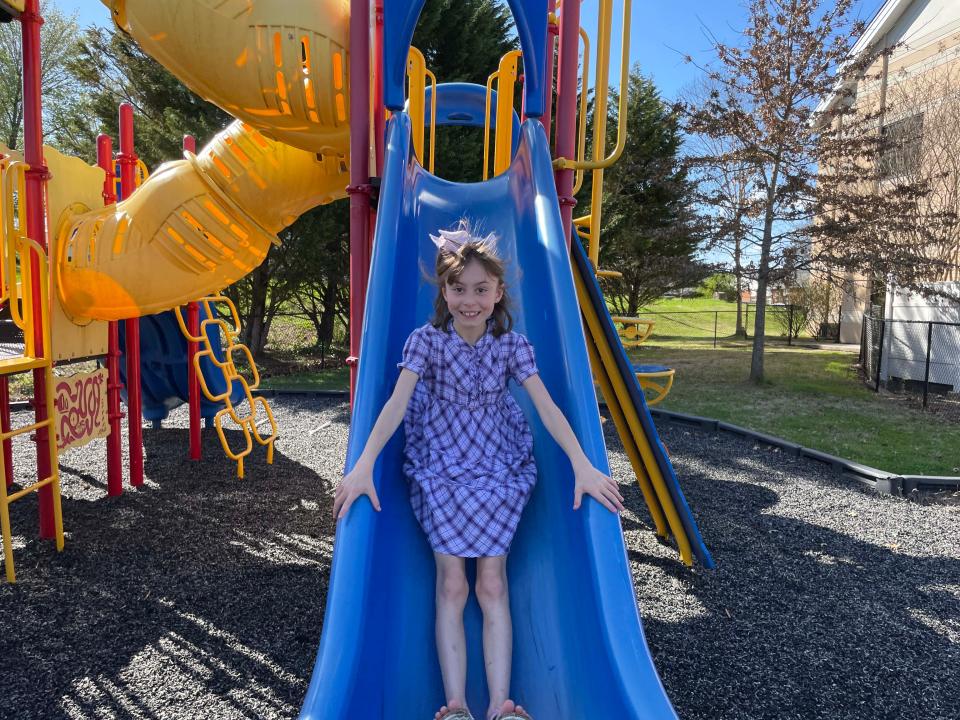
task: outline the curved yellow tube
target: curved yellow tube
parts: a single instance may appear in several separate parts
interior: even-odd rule
[[[271,244],[277,242],[276,234],[308,209],[344,196],[348,177],[346,160],[333,156],[323,156],[268,139],[250,126],[237,121],[216,137],[196,156],[163,165],[128,199],[118,204],[78,215],[67,213],[57,227],[57,292],[62,305],[74,321],[116,320],[164,311],[220,290],[244,277],[264,260]]]
[[[349,88],[347,50],[349,43],[349,0],[312,0],[305,2],[266,0],[101,0],[112,12],[115,23],[194,92],[272,138],[322,155],[347,153],[349,145]]]

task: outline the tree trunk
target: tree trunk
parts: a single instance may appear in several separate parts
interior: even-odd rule
[[[736,321],[735,337],[746,337],[746,331],[743,320],[742,307],[743,273],[741,262],[741,240],[736,236],[734,250],[734,268],[737,310]]]
[[[325,355],[332,342],[335,323],[337,299],[338,299],[340,278],[334,273],[329,279],[322,298],[322,311],[318,335],[318,344],[321,344],[322,354]]]
[[[758,269],[758,284],[755,308],[754,333],[751,361],[750,380],[758,385],[764,378],[765,319],[769,265],[772,242],[773,210],[773,200],[771,196],[766,214],[761,249],[761,256]]]
[[[627,317],[636,317],[639,308],[640,284],[639,280],[631,281],[628,298]]]
[[[269,284],[268,260],[257,267],[251,275],[251,286],[250,305],[242,335],[244,342],[250,350],[255,360],[260,358],[266,343],[266,336],[269,325],[266,321],[267,299]]]

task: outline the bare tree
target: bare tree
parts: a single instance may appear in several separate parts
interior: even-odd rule
[[[50,0],[41,0],[40,12],[44,19],[41,29],[41,90],[44,96],[44,131],[47,136],[55,136],[62,130],[65,107],[77,98],[77,84],[66,67],[78,52],[77,38],[79,33],[76,13],[65,15]],[[20,146],[23,132],[22,61],[22,43],[20,22],[0,23],[0,140],[12,149]]]
[[[876,161],[892,143],[888,136],[877,132],[879,116],[876,109],[854,103],[855,80],[865,78],[875,58],[866,54],[850,55],[851,45],[865,30],[862,22],[852,20],[853,0],[750,0],[748,24],[738,47],[713,40],[717,64],[704,69],[713,88],[703,103],[687,108],[687,126],[692,133],[722,141],[716,150],[694,159],[700,163],[746,172],[757,204],[744,228],[756,247],[757,298],[750,377],[755,383],[763,380],[767,289],[785,282],[806,266],[832,267],[846,272],[894,277],[902,287],[921,288],[941,263],[931,251],[935,243],[928,226],[908,228],[926,191],[926,185],[899,178],[875,192],[881,167]],[[839,95],[839,101],[818,107],[821,99]]]

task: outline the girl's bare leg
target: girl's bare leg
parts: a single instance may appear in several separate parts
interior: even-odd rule
[[[465,570],[465,562],[463,558],[438,553],[434,553],[437,567],[436,600],[436,642],[446,698],[446,708],[466,708],[465,693],[467,658],[463,614],[469,591]]]
[[[476,589],[477,598],[483,613],[483,638],[484,660],[490,698],[486,718],[493,717],[507,709],[512,709],[513,704],[508,700],[512,660],[512,626],[506,570],[507,555],[494,557],[478,558]]]

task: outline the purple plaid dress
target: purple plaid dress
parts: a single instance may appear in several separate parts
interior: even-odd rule
[[[409,479],[412,508],[435,552],[462,557],[487,557],[507,554],[525,505],[536,481],[536,470],[532,450],[532,434],[521,409],[507,390],[507,382],[512,376],[519,384],[537,372],[532,346],[524,336],[510,331],[495,339],[490,329],[472,347],[452,329],[444,331],[427,324],[414,331],[407,340],[399,367],[413,371],[420,376],[404,418],[406,438],[404,470]]]

